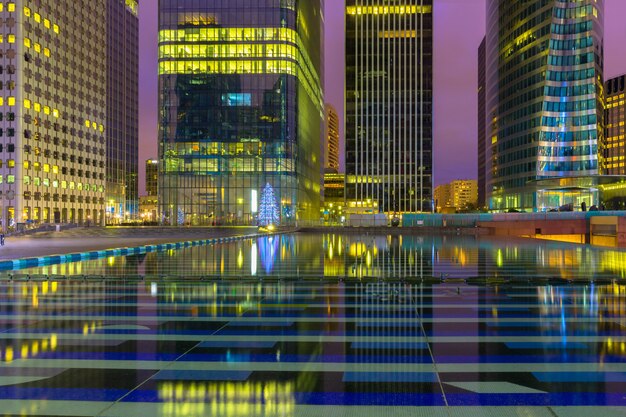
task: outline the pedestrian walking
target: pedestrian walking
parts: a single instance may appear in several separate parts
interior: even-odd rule
[[[4,246],[5,242],[5,235],[2,233],[0,233],[0,246]]]

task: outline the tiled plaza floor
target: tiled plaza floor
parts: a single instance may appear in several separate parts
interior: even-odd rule
[[[328,238],[321,239],[322,266],[317,265],[313,242],[284,239],[262,252],[262,239],[223,247],[185,249],[192,255],[165,262],[156,253],[137,261],[105,260],[101,264],[85,263],[84,268],[108,270],[111,279],[91,281],[80,278],[0,282],[0,415],[137,416],[449,416],[535,416],[539,417],[626,416],[626,287],[617,275],[614,281],[569,283],[554,279],[536,283],[494,276],[499,262],[507,259],[528,262],[537,251],[520,245],[514,257],[512,246],[490,246],[486,253],[474,252],[471,242],[450,243],[419,240],[394,253],[380,241],[367,262],[367,253],[347,242],[329,259]],[[332,260],[339,255],[343,270],[352,271],[354,258],[362,258],[367,269],[382,261],[397,279],[384,281],[365,277],[333,276]],[[563,273],[578,280],[589,266],[577,264],[567,248],[561,253]],[[222,280],[186,279],[202,270],[212,275],[222,262],[227,270],[246,270]],[[474,286],[455,278],[463,272],[483,274],[493,282]],[[158,278],[131,282],[120,279],[131,270],[152,270]],[[391,271],[416,271],[416,264],[428,270],[431,280]],[[547,272],[527,263],[528,272],[537,276]],[[179,281],[163,275],[172,275],[174,266],[179,265]],[[439,284],[432,277],[450,277]],[[307,273],[298,278],[299,266]],[[285,279],[272,275],[281,270]],[[239,263],[240,252],[247,253]]]

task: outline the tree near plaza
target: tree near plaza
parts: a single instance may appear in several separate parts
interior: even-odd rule
[[[269,183],[267,183],[261,194],[258,217],[258,225],[265,227],[271,225],[278,225],[280,221],[280,212],[273,188]]]

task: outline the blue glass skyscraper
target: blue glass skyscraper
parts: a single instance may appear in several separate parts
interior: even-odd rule
[[[597,192],[585,187],[565,189],[542,190],[533,185],[536,180],[559,177],[582,178],[600,174],[602,167],[603,119],[603,0],[545,0],[531,1],[489,0],[487,7],[486,70],[485,156],[486,166],[486,192],[491,210],[520,209],[549,209],[568,203],[578,206],[585,202],[588,206],[597,201]]]

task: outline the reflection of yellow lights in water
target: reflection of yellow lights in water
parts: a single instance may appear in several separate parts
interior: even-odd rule
[[[496,263],[498,267],[502,267],[503,265],[503,257],[502,250],[498,248],[497,253]]]
[[[240,270],[243,266],[244,260],[243,256],[243,252],[241,248],[240,248],[238,252],[237,262],[237,266]]]
[[[364,243],[360,242],[358,242],[350,245],[349,250],[349,255],[353,257],[359,257],[363,255],[367,249],[367,247]]]
[[[179,382],[166,382],[159,384],[158,391],[159,399],[163,401],[163,414],[181,416],[218,415],[222,417],[248,416],[254,414],[290,416],[294,413],[295,400],[292,383],[264,382],[229,383],[225,382],[217,383],[189,382],[181,381]],[[206,412],[210,407],[210,413]]]
[[[34,288],[33,286],[32,301],[32,305],[34,308],[38,308],[39,304],[38,292],[38,288],[36,285]]]
[[[115,264],[115,257],[111,257],[113,256],[107,258],[107,262],[108,266],[114,266]]]
[[[29,350],[28,346],[29,345],[23,344],[21,348],[20,357],[23,359],[27,359],[29,355]]]
[[[47,295],[49,291],[49,283],[46,281],[42,283],[42,293],[43,295]]]
[[[599,266],[599,270],[606,272],[611,272],[617,274],[621,278],[626,278],[626,252],[611,251],[607,250],[600,252]]]
[[[5,351],[4,360],[7,362],[12,362],[14,358],[13,348],[10,346],[8,347],[7,347]]]

